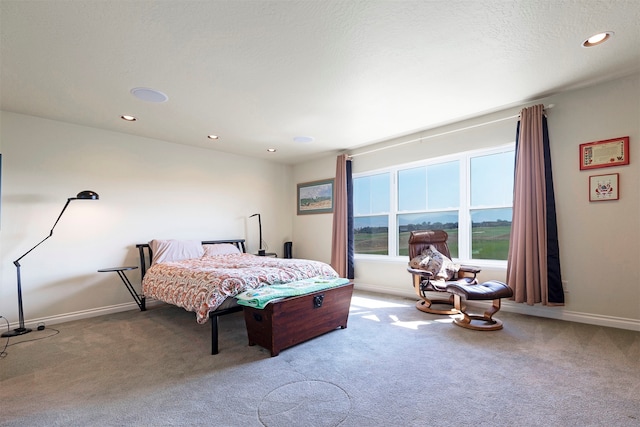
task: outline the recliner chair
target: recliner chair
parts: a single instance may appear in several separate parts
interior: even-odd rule
[[[448,280],[437,280],[432,272],[410,266],[406,269],[412,274],[413,284],[417,294],[422,299],[416,302],[416,308],[424,312],[443,315],[452,314],[460,314],[460,310],[455,306],[454,295],[447,292],[446,287],[453,283],[461,283],[469,285],[478,284],[476,276],[482,269],[472,266],[461,266],[457,273]],[[431,245],[439,252],[451,260],[449,248],[447,243],[448,235],[445,230],[422,230],[420,231],[411,231],[409,239],[409,256],[411,261],[419,256]],[[426,292],[446,293],[447,298],[430,298]],[[444,307],[434,307],[434,304]]]

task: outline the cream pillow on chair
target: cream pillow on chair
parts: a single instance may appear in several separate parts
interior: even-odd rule
[[[412,259],[409,264],[413,268],[420,269],[431,272],[434,276],[434,280],[451,280],[460,268],[460,265],[453,263],[453,261],[438,251],[433,245],[429,245],[429,247],[423,250],[422,254]]]

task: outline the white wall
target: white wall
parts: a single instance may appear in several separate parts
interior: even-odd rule
[[[294,167],[294,173],[290,189],[292,197],[293,229],[293,256],[299,258],[316,259],[330,264],[331,255],[333,213],[297,215],[297,184],[308,182],[335,178],[336,168],[336,156],[326,157]]]
[[[560,242],[562,277],[568,282],[565,307],[528,306],[503,301],[503,309],[531,314],[640,330],[640,185],[640,73],[618,80],[549,97],[540,101],[546,105],[554,104],[548,115]],[[355,173],[471,149],[514,142],[517,118],[367,154],[356,155],[373,149],[415,139],[420,136],[434,135],[519,114],[520,107],[448,126],[419,133],[354,151],[353,169]],[[355,267],[357,288],[409,296],[415,296],[406,267],[407,259],[364,259],[360,256]],[[585,171],[579,171],[579,144],[630,135],[630,165]],[[304,254],[330,259],[330,246],[321,245],[313,246],[314,237],[330,234],[331,219],[312,219],[298,216],[294,221],[295,242],[303,242]],[[620,173],[620,201],[588,202],[588,176],[604,173]],[[294,166],[293,176],[296,183],[335,175],[335,155],[310,164]],[[505,281],[506,269],[484,266],[480,280],[495,279]]]
[[[25,317],[28,325],[38,319],[61,320],[122,305],[124,309],[133,307],[131,298],[115,273],[96,273],[99,268],[138,264],[135,245],[156,238],[197,239],[246,238],[251,252],[258,250],[257,218],[247,218],[254,213],[261,212],[264,238],[271,251],[282,253],[282,243],[293,238],[290,212],[293,201],[290,196],[291,166],[90,128],[6,112],[1,112],[0,147],[3,155],[0,239],[0,313],[14,323],[17,319],[16,270],[12,262],[48,234],[68,198],[83,190],[93,190],[99,194],[100,201],[72,201],[49,239],[21,261]],[[136,287],[140,284],[139,270],[128,275]]]

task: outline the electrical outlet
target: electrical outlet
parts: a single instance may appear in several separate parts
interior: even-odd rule
[[[569,284],[568,280],[562,280],[563,289],[564,293],[569,293]]]

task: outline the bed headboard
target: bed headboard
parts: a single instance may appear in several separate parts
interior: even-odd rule
[[[139,260],[141,272],[141,278],[143,278],[146,272],[150,265],[153,255],[150,245],[147,243],[142,244],[136,244],[136,248],[138,249],[139,253]],[[214,240],[204,241],[200,242],[204,245],[223,244],[232,244],[236,246],[242,253],[246,253],[245,239],[232,239],[230,240]]]

